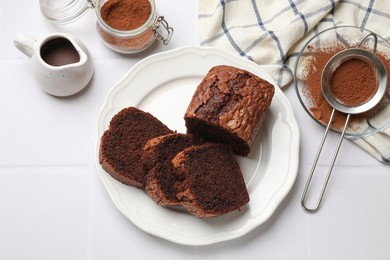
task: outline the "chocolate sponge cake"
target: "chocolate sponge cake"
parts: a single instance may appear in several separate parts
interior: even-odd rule
[[[181,205],[179,201],[176,197],[176,184],[178,180],[178,174],[176,173],[171,161],[177,153],[191,146],[206,143],[203,139],[194,135],[178,133],[174,133],[150,139],[145,145],[142,157],[145,167],[148,172],[146,176],[146,180],[145,189],[150,197],[157,203],[163,206],[176,206]]]
[[[197,134],[211,141],[227,143],[231,146],[236,154],[244,156],[248,155],[250,151],[250,147],[253,143],[270,105],[274,94],[274,86],[265,80],[247,71],[230,66],[220,65],[212,68],[198,86],[186,111],[184,117],[188,133]]]
[[[181,174],[183,179],[177,187],[178,190],[177,197],[183,206],[192,214],[201,218],[219,216],[238,209],[249,202],[249,197],[241,170],[233,155],[230,147],[224,144],[209,143],[202,145],[189,147],[176,155],[172,162]]]
[[[139,188],[143,188],[145,184],[145,176],[146,174],[141,157],[144,145],[150,139],[162,135],[172,133],[172,131],[155,117],[148,113],[140,110],[134,107],[128,107],[117,113],[111,120],[109,125],[109,129],[104,132],[100,142],[99,160],[104,170],[108,172],[115,179],[125,184],[134,186]]]

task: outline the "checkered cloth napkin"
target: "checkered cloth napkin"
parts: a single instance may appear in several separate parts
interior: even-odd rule
[[[277,0],[198,0],[198,34],[200,45],[217,47],[246,58],[257,63],[272,76],[277,84],[282,87],[291,82],[293,78],[292,72],[300,51],[305,43],[316,34],[330,27],[346,25],[361,27],[375,32],[390,41],[390,2],[386,0]],[[368,137],[353,139],[354,142],[382,162],[390,163],[390,127],[382,131]],[[386,109],[376,120],[380,123],[390,121],[390,109]]]

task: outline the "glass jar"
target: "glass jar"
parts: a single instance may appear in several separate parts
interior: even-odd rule
[[[157,39],[163,42],[164,46],[168,44],[173,34],[173,28],[169,26],[163,16],[159,16],[157,13],[154,0],[148,0],[150,4],[151,8],[150,16],[143,25],[131,30],[120,30],[113,28],[106,23],[102,17],[101,12],[101,7],[109,0],[69,0],[65,1],[57,0],[39,0],[42,13],[50,22],[62,24],[71,22],[82,15],[88,9],[95,9],[97,20],[96,26],[99,36],[108,47],[117,52],[126,54],[137,53],[146,49]]]

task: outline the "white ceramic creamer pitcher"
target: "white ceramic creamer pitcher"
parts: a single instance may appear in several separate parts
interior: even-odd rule
[[[33,38],[23,34],[19,33],[15,35],[14,42],[15,46],[24,54],[31,58],[32,64],[32,68],[34,76],[40,85],[41,89],[52,95],[61,97],[73,95],[80,91],[87,86],[91,79],[94,71],[93,66],[86,47],[79,41],[69,34],[59,33],[51,34],[45,37],[42,41],[38,42]]]

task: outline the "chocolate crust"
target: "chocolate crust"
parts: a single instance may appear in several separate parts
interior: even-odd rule
[[[185,113],[184,117],[188,133],[197,134],[211,141],[226,143],[230,145],[236,154],[244,156],[248,155],[251,147],[262,124],[273,97],[274,93],[274,86],[265,80],[247,71],[230,66],[220,65],[212,68],[204,78],[197,88]]]

